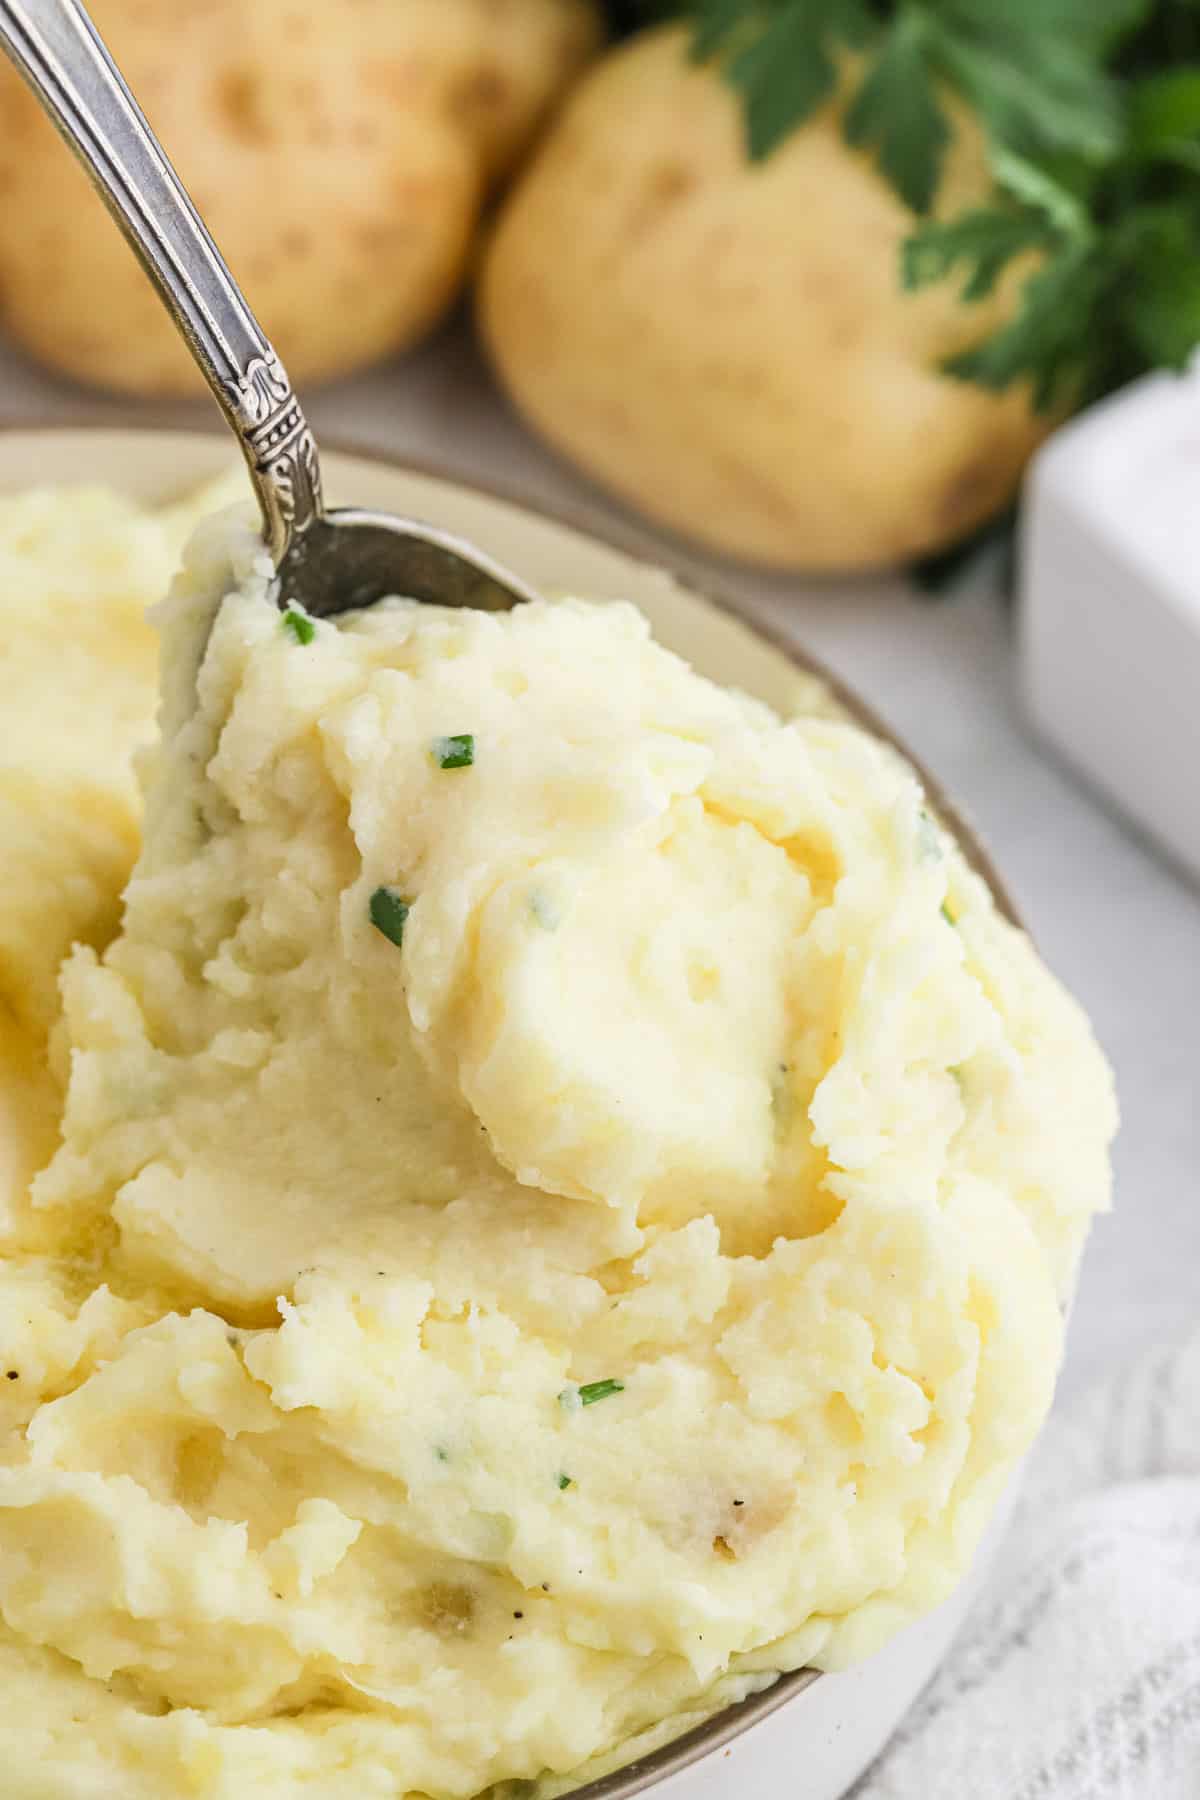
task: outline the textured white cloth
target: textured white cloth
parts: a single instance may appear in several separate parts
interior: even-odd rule
[[[1018,1512],[982,1595],[938,1674],[848,1800],[1200,1800],[1200,1337],[1199,1330],[1182,1345],[1155,1355],[1091,1394],[1069,1416],[1052,1420],[1030,1465]],[[1195,1273],[1200,1314],[1200,1268]]]

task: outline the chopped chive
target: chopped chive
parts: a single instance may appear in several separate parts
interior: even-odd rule
[[[290,632],[299,645],[309,645],[315,637],[315,624],[306,612],[294,604],[290,604],[283,614],[281,624],[283,629]]]
[[[449,1463],[450,1459],[449,1453],[445,1447],[438,1444],[435,1448],[435,1456],[438,1462],[444,1464]]]
[[[394,887],[382,886],[373,891],[369,904],[369,914],[372,925],[399,948],[402,944],[405,924],[410,911],[410,905]]]
[[[581,1386],[578,1390],[579,1404],[585,1407],[624,1391],[624,1383],[618,1379],[608,1378]]]
[[[443,770],[452,770],[472,766],[474,761],[475,740],[473,734],[465,733],[433,738],[431,746],[431,754],[437,766]]]
[[[940,909],[942,916],[951,926],[955,926],[957,922],[955,915],[951,910],[948,902],[943,902]]]
[[[564,1491],[572,1485],[572,1478],[568,1475],[564,1473],[560,1473],[557,1478],[557,1486],[560,1491]]]

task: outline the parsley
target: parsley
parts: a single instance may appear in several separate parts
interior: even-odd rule
[[[560,1473],[557,1478],[557,1486],[560,1491],[564,1491],[572,1485],[572,1478],[568,1475],[564,1473]]]
[[[944,152],[951,136],[949,124],[935,81],[937,41],[928,16],[915,6],[903,9],[887,34],[845,114],[844,133],[850,145],[874,151],[882,172],[914,212],[926,213],[935,197]]]
[[[747,5],[744,0],[698,0],[684,9],[694,14],[693,58],[699,62],[722,54],[724,75],[743,97],[748,151],[756,161],[768,155],[832,93],[837,75],[835,56],[840,49],[864,43],[870,35],[871,19],[865,0],[769,0],[764,6]]]
[[[721,73],[743,100],[748,150],[754,159],[767,155],[832,95],[838,83],[838,56],[847,49],[863,51],[862,61],[846,85],[843,126],[848,142],[874,151],[882,171],[915,212],[927,211],[936,194],[951,131],[945,96],[952,92],[972,106],[999,141],[1022,150],[1066,150],[1089,157],[1105,156],[1120,138],[1117,88],[1102,65],[1103,51],[1139,18],[1148,0],[928,0],[683,0],[679,9],[691,17],[696,60],[718,59]]]
[[[369,915],[371,923],[398,948],[402,945],[405,925],[412,904],[403,898],[396,888],[389,886],[381,886],[372,893],[369,903]]]
[[[624,1383],[617,1379],[608,1378],[583,1385],[578,1388],[579,1405],[585,1407],[624,1391]]]
[[[946,375],[997,391],[1025,382],[1037,408],[1066,410],[1156,366],[1180,367],[1200,338],[1200,4],[1195,0],[642,0],[643,20],[674,11],[689,20],[692,58],[711,65],[741,100],[748,156],[757,161],[772,154],[822,105],[836,101],[846,143],[868,155],[915,216],[898,275],[907,290],[951,280],[968,306],[993,294],[1002,278],[1016,284],[1015,306],[1005,323],[968,341],[942,365]],[[983,128],[996,184],[992,198],[965,211],[935,213],[956,103],[972,110]],[[626,30],[637,7],[626,0],[617,21]]]
[[[475,742],[473,734],[455,734],[455,735],[436,737],[431,743],[431,756],[441,770],[453,770],[472,766],[474,762]]]
[[[310,644],[315,636],[315,624],[306,611],[292,603],[287,608],[281,617],[281,627],[292,635],[296,642],[302,646]]]

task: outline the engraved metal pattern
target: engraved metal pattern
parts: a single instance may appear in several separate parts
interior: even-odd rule
[[[230,393],[230,406],[237,416],[250,463],[271,493],[271,503],[277,507],[287,537],[306,528],[321,513],[321,482],[316,444],[281,362],[271,350],[264,356],[254,358]]]

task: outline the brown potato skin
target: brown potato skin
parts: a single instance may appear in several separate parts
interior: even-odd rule
[[[648,33],[603,60],[578,86],[507,202],[484,261],[477,312],[495,367],[518,408],[547,438],[601,482],[655,520],[713,549],[770,567],[841,572],[885,566],[945,547],[1006,503],[1029,455],[1055,421],[1034,413],[1025,387],[997,395],[938,374],[938,363],[1012,315],[1021,267],[986,302],[964,306],[950,282],[911,296],[899,289],[898,251],[913,219],[866,156],[845,147],[833,103],[758,165],[745,158],[739,100],[713,70],[688,64],[685,31],[672,27]],[[970,119],[959,115],[937,208],[952,213],[992,192],[981,136]]]
[[[459,290],[482,204],[507,174],[566,85],[599,46],[601,31],[595,0],[342,0],[330,7],[275,0],[91,0],[93,16],[296,382],[313,383],[343,375],[414,343],[433,325]],[[0,325],[44,363],[95,385],[146,396],[200,392],[201,381],[135,260],[85,178],[13,71],[0,58]]]

